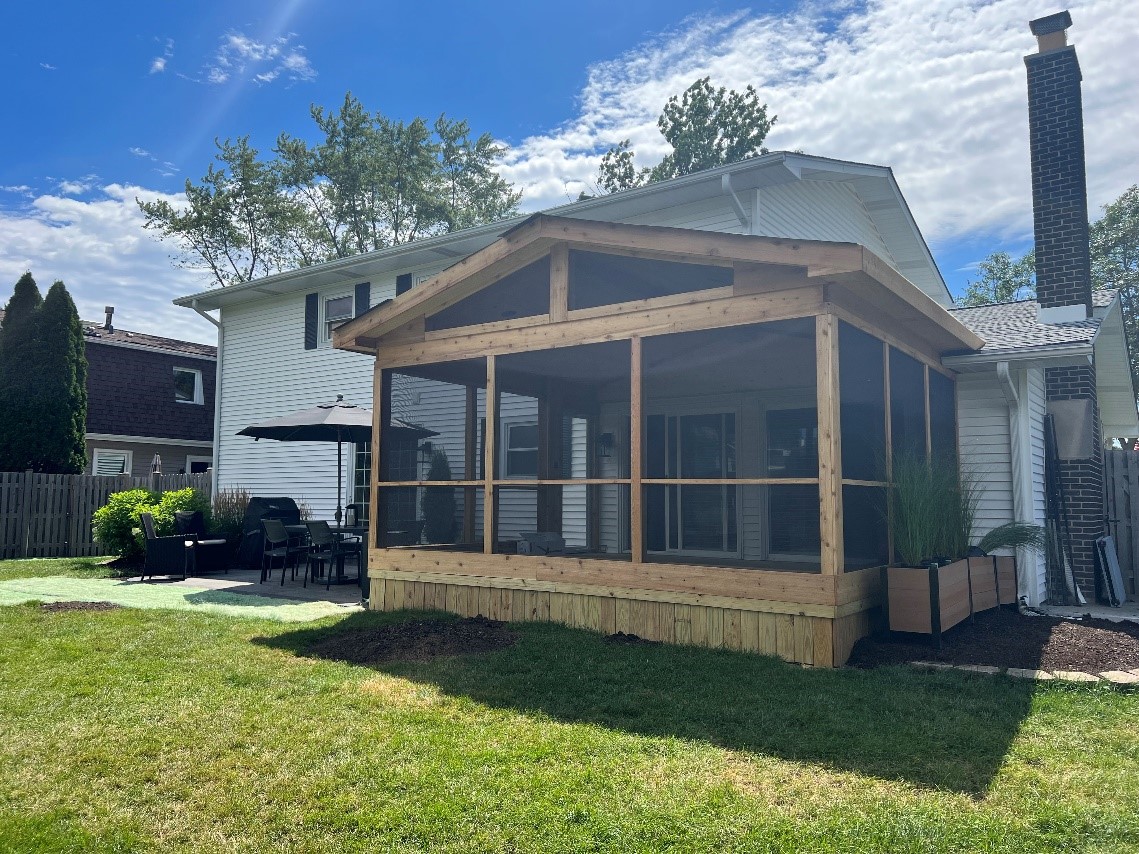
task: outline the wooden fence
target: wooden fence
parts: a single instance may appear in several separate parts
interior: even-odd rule
[[[105,505],[111,493],[137,488],[152,488],[152,477],[117,476],[62,475],[0,472],[0,559],[97,556],[104,553],[93,539],[91,521],[96,510]],[[159,475],[158,488],[163,491],[193,487],[209,493],[211,486],[211,473]]]
[[[1139,557],[1139,451],[1118,449],[1107,449],[1105,453],[1104,481],[1108,530],[1115,538],[1116,550],[1124,580],[1124,585],[1129,597],[1134,599],[1139,591],[1139,579],[1137,575],[1137,561]]]

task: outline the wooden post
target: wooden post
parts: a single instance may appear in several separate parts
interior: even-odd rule
[[[925,417],[925,443],[927,460],[931,459],[932,451],[932,445],[930,396],[929,369],[928,365],[923,365],[924,400],[925,408],[924,419]]]
[[[817,408],[818,412],[821,570],[824,575],[837,575],[843,571],[844,559],[842,512],[838,322],[834,314],[816,315]]]
[[[630,542],[632,563],[639,564],[644,562],[644,531],[642,481],[643,421],[642,374],[642,340],[640,336],[633,336],[630,341],[631,351],[630,416]]]
[[[487,355],[486,360],[486,408],[484,444],[484,540],[483,549],[485,554],[493,554],[496,540],[495,533],[496,521],[494,488],[497,423],[496,359],[495,355]]]
[[[891,407],[890,366],[890,345],[883,341],[883,366],[884,416],[885,442],[885,474],[887,485],[887,533],[888,563],[893,561],[894,554],[893,531],[893,506],[894,502],[890,500],[890,492],[893,486],[892,415]]]
[[[383,424],[390,418],[391,383],[390,372],[384,371],[376,359],[373,374],[373,400],[369,503],[369,523],[371,530],[371,547],[380,547],[384,545],[382,534],[384,529],[381,518],[379,487],[381,481],[382,443]]]
[[[477,473],[475,457],[477,453],[477,386],[466,386],[464,425],[464,480],[473,481]],[[476,492],[475,487],[464,487],[463,522],[463,543],[474,543]]]
[[[568,319],[569,253],[567,244],[561,243],[552,247],[550,254],[550,322],[560,322]]]

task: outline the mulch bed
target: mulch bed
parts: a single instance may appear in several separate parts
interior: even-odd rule
[[[321,657],[356,664],[367,665],[398,661],[425,661],[439,657],[491,652],[511,646],[517,642],[519,635],[507,629],[505,623],[488,619],[480,616],[451,621],[435,620],[417,620],[375,628],[358,629],[333,635],[314,644],[310,651]]]
[[[917,660],[1045,670],[1070,670],[1097,673],[1109,670],[1127,670],[1139,667],[1139,623],[1090,619],[1074,621],[1041,616],[1025,616],[1012,609],[1001,608],[977,614],[975,623],[964,622],[942,635],[942,650],[936,651],[924,636],[879,634],[860,640],[854,649],[848,665],[865,669]]]
[[[59,601],[41,604],[41,610],[48,612],[98,611],[118,610],[124,607],[118,604],[104,601]]]

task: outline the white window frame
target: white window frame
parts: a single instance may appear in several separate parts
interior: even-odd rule
[[[187,455],[185,467],[184,471],[187,475],[191,473],[191,463],[196,462],[203,462],[207,463],[207,467],[211,467],[213,461],[212,456],[192,455]]]
[[[511,475],[508,468],[509,452],[511,448],[509,441],[511,427],[533,427],[536,431],[539,425],[536,419],[521,417],[502,419],[500,430],[500,445],[501,449],[499,465],[500,479],[509,480],[537,480],[537,473],[530,475]],[[537,455],[539,449],[536,445],[533,449],[528,446],[513,449],[513,450],[524,451],[534,450]]]
[[[94,448],[92,455],[92,475],[98,475],[99,469],[99,461],[101,456],[107,456],[122,457],[124,461],[124,468],[121,474],[128,475],[132,474],[133,460],[133,451],[128,449],[98,448]]]
[[[192,400],[179,400],[175,390],[175,402],[185,404],[200,405],[204,405],[204,398],[202,372],[200,369],[180,366],[174,366],[173,371],[176,373],[180,372],[194,374],[194,395]]]
[[[332,332],[335,327],[347,322],[355,316],[355,295],[353,291],[335,293],[322,296],[320,309],[321,319],[321,344],[330,345],[332,338]],[[328,315],[328,306],[329,302],[343,299],[347,299],[351,302],[348,314],[335,316],[331,318]]]

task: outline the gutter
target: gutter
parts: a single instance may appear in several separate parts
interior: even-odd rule
[[[983,350],[977,352],[943,356],[941,362],[946,367],[974,367],[982,365],[997,365],[1001,363],[1014,363],[1055,359],[1092,358],[1094,351],[1094,344],[1090,341],[1067,344],[1004,349],[987,353]]]
[[[222,390],[224,339],[224,327],[220,321],[199,308],[197,299],[193,299],[190,303],[190,307],[200,316],[215,326],[217,330],[217,351],[215,373],[215,389],[214,416],[212,446],[211,504],[216,500],[218,489],[218,479],[220,448],[220,423],[222,407]]]

